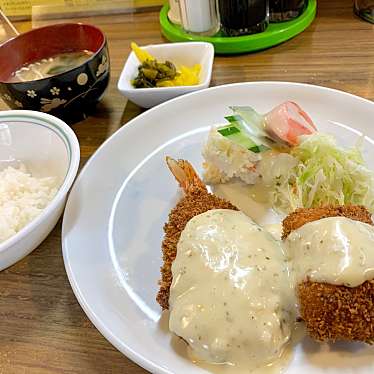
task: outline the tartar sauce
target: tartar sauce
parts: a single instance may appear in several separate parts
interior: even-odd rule
[[[295,321],[294,310],[295,302],[285,255],[280,242],[274,239],[270,233],[260,227],[244,214],[238,211],[217,209],[209,211],[191,219],[182,233],[178,245],[176,258],[172,265],[173,281],[170,291],[170,312],[169,329],[187,342],[196,357],[208,363],[225,364],[249,370],[269,364],[280,357],[291,336]]]
[[[291,233],[285,243],[291,266],[291,271],[294,275],[296,283],[300,283],[308,278],[312,281],[337,285],[344,285],[350,287],[357,287],[366,281],[374,278],[374,227],[368,224],[342,217],[330,217],[308,223]]]

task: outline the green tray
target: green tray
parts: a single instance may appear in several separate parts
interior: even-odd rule
[[[234,54],[238,53],[251,52],[271,47],[281,43],[295,36],[305,30],[311,24],[314,19],[316,14],[317,0],[309,0],[308,5],[303,14],[294,20],[278,23],[271,23],[265,31],[257,34],[233,37],[227,37],[219,35],[209,37],[207,36],[202,36],[185,32],[179,25],[171,23],[168,17],[169,5],[164,5],[160,13],[160,23],[163,35],[169,40],[173,42],[194,41],[205,41],[213,44],[217,54]]]

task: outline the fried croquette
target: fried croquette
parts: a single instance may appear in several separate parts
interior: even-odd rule
[[[374,343],[374,280],[368,281],[354,288],[331,284],[314,282],[307,280],[297,286],[297,292],[300,308],[300,316],[305,322],[307,330],[310,336],[318,341],[334,341],[338,340],[353,341],[361,341],[370,344]],[[307,223],[324,218],[341,216],[373,225],[370,214],[364,206],[330,206],[318,208],[298,209],[283,220],[283,233],[282,238],[284,239],[293,231]]]
[[[319,341],[334,341],[338,340],[357,341],[361,341],[370,344],[374,343],[374,281],[368,281],[357,287],[352,288],[308,281],[303,283],[298,286],[298,295],[300,302],[300,310],[301,318],[305,321],[309,335]]]
[[[283,240],[293,231],[310,222],[329,217],[344,217],[372,225],[371,215],[365,207],[357,205],[349,205],[345,206],[328,206],[316,208],[300,208],[291,213],[284,219],[282,224],[283,228],[282,235]]]
[[[208,192],[206,187],[200,179],[192,167],[187,161],[181,160],[177,161],[167,158],[167,162],[170,169],[185,192],[185,196],[181,199],[174,209],[170,212],[168,221],[164,226],[164,238],[162,244],[163,260],[163,264],[161,268],[161,279],[159,283],[160,288],[156,299],[164,311],[169,308],[169,293],[172,280],[172,274],[171,267],[177,253],[177,246],[181,233],[190,219],[209,210],[216,209],[226,209],[239,210],[229,202],[214,195]]]

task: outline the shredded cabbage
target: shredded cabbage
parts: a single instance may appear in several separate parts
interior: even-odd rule
[[[333,136],[320,133],[316,133],[312,135],[302,136],[300,144],[291,149],[290,156],[298,161],[294,163],[288,160],[289,168],[282,167],[282,174],[274,173],[271,180],[263,181],[271,186],[271,198],[273,206],[283,212],[289,212],[300,207],[308,208],[331,204],[336,205],[358,204],[363,205],[372,213],[374,212],[374,173],[365,167],[363,158],[358,146],[348,149],[338,147]],[[278,167],[273,159],[271,167]],[[285,162],[284,158],[279,158],[280,163]],[[263,164],[263,169],[269,166]]]

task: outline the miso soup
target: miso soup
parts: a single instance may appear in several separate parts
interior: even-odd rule
[[[13,73],[8,82],[25,82],[45,78],[65,72],[82,64],[93,55],[92,51],[85,50],[81,51],[61,53],[51,57],[42,59],[26,65]]]

